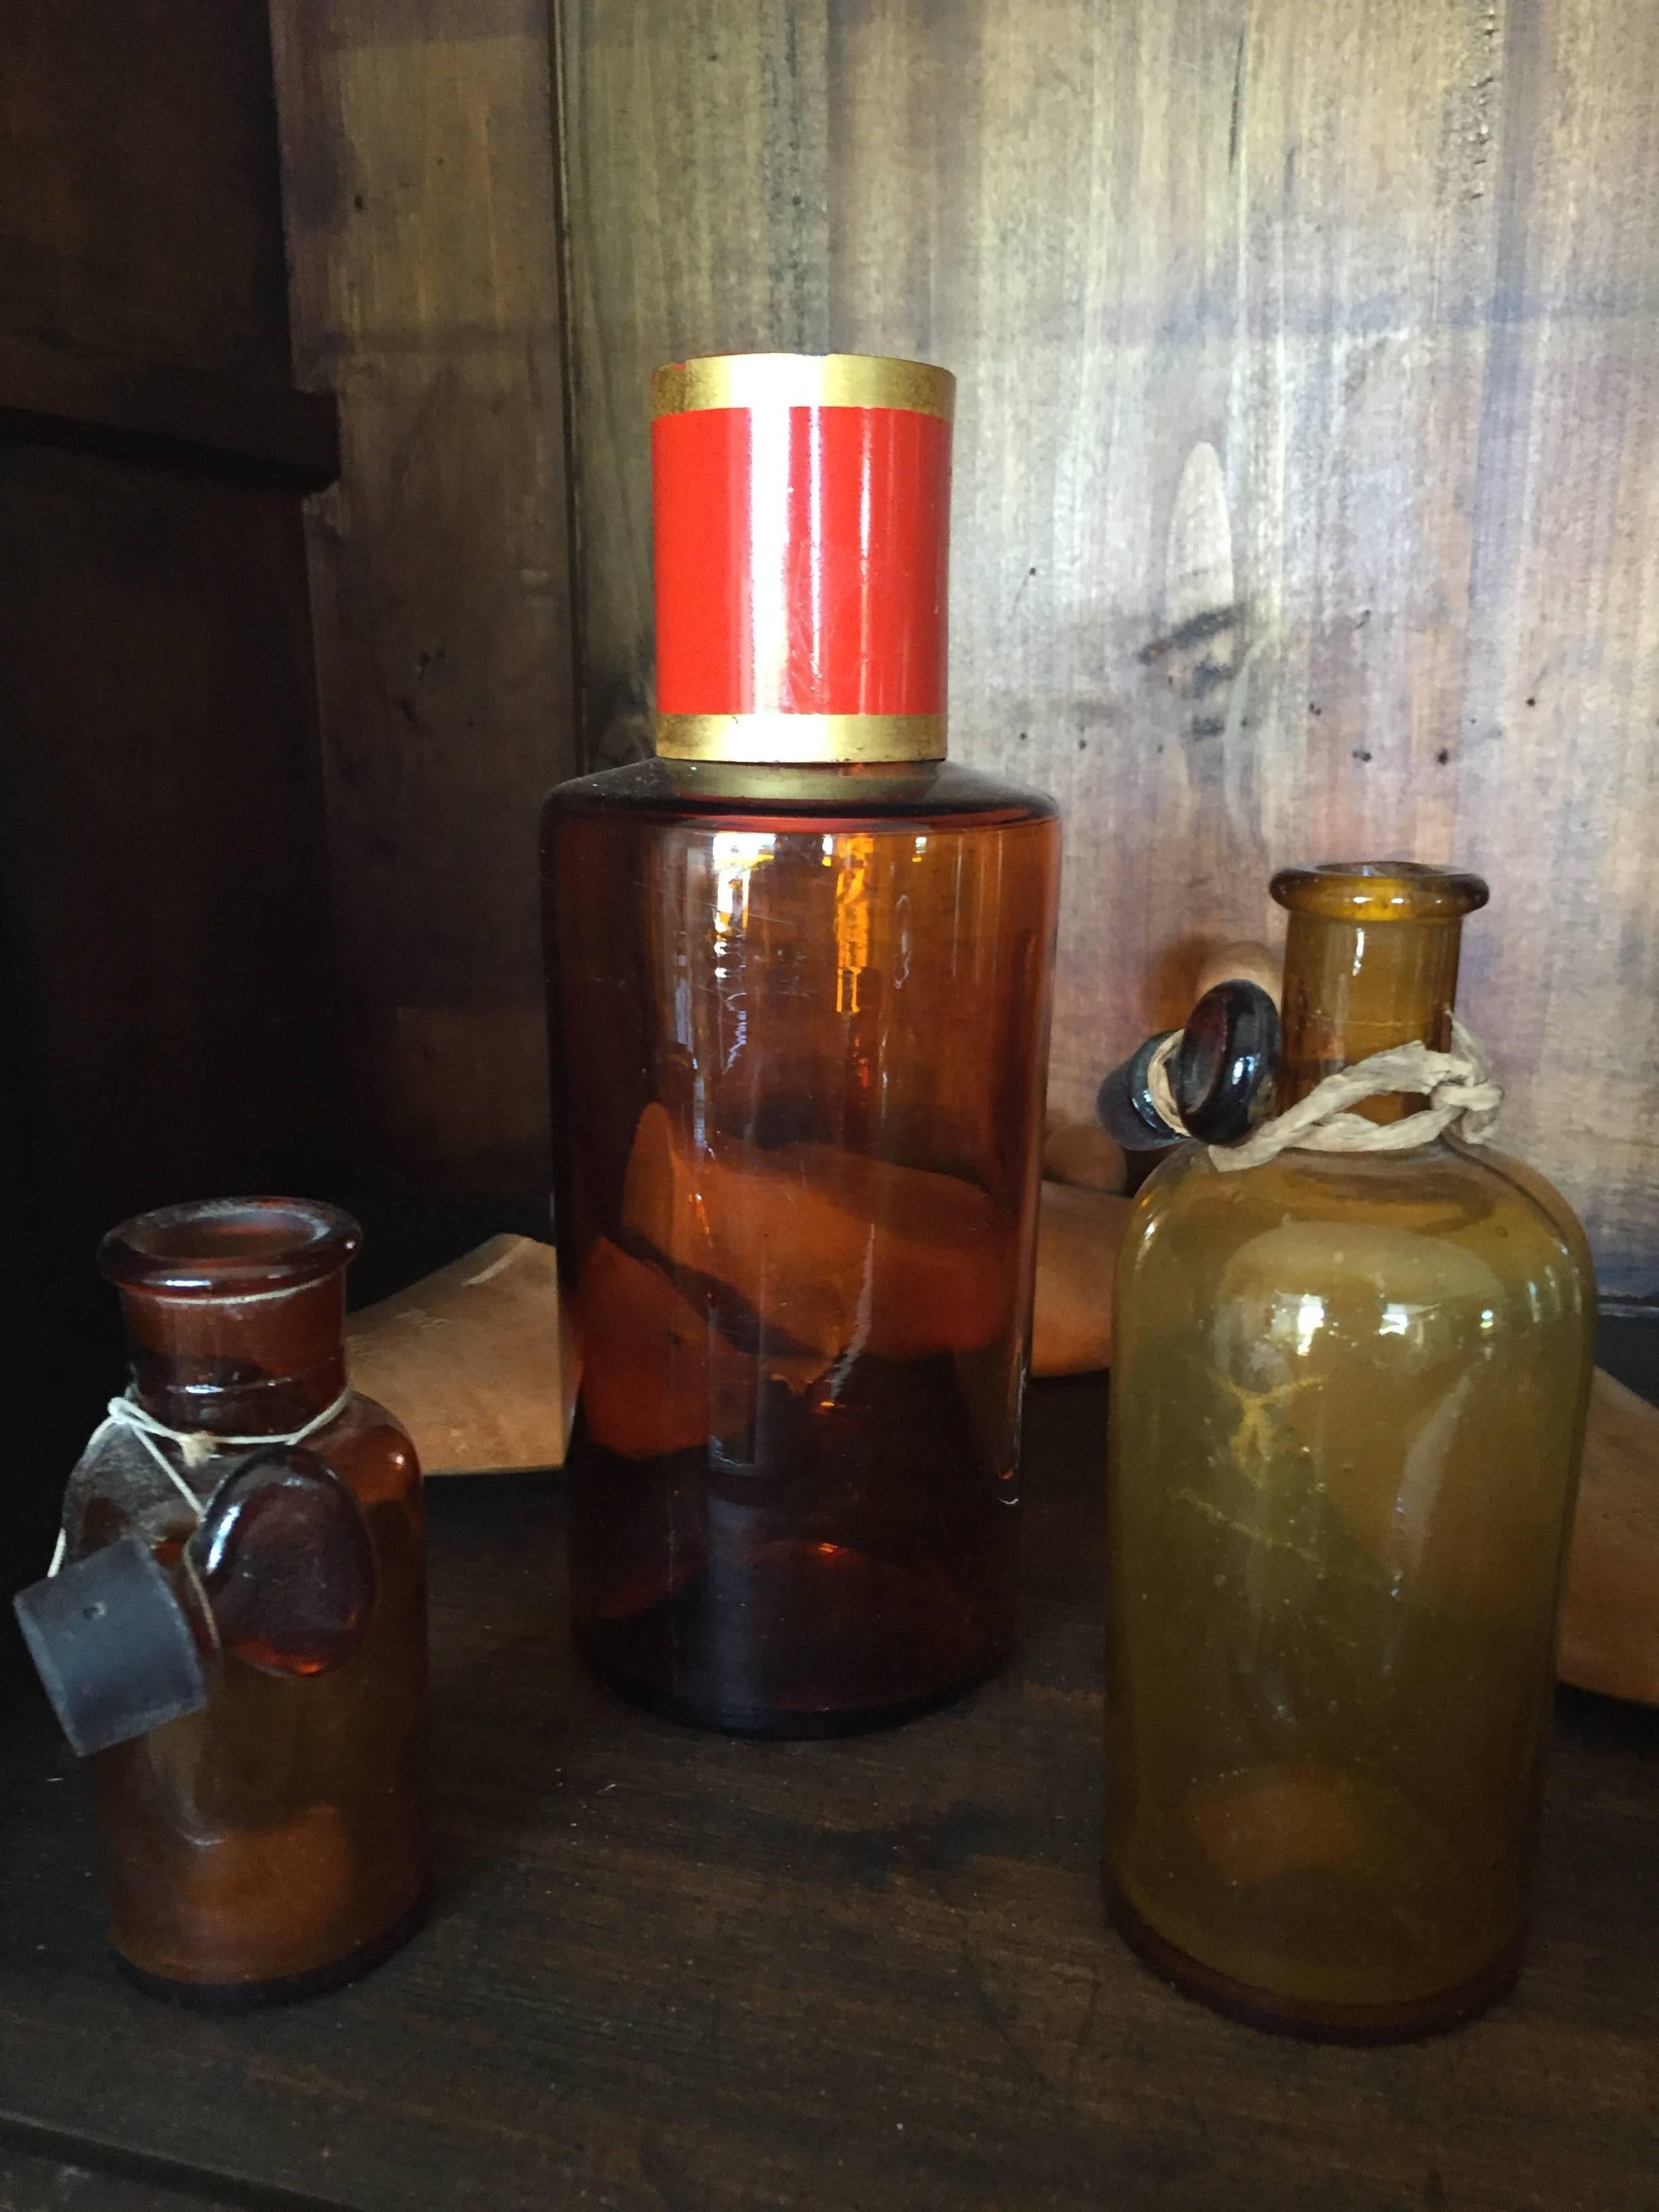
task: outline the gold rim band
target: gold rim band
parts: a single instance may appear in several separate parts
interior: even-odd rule
[[[769,712],[729,714],[657,714],[656,742],[659,756],[677,760],[714,760],[756,763],[875,763],[943,759],[947,756],[946,722],[944,714],[813,714]]]
[[[948,371],[931,365],[898,359],[852,355],[734,354],[697,358],[658,368],[651,381],[652,418],[710,409],[750,409],[763,405],[890,408],[953,420],[956,378]]]

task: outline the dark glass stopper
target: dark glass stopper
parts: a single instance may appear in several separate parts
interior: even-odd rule
[[[1271,997],[1255,982],[1232,978],[1213,987],[1196,1005],[1166,1069],[1170,1093],[1185,1124],[1184,1131],[1166,1121],[1153,1103],[1147,1079],[1152,1057],[1171,1032],[1152,1036],[1106,1077],[1097,1097],[1099,1121],[1125,1149],[1146,1150],[1176,1143],[1186,1134],[1207,1143],[1230,1143],[1243,1138],[1270,1111],[1280,1048],[1280,1021]]]
[[[131,1534],[16,1595],[14,1609],[34,1664],[73,1751],[85,1757],[206,1705],[207,1687],[195,1635],[167,1573],[142,1538]]]
[[[1198,1003],[1188,1020],[1172,1066],[1172,1092],[1189,1133],[1202,1142],[1221,1144],[1241,1140],[1271,1109],[1281,1039],[1279,1017],[1271,997],[1256,982],[1231,978],[1213,987]]]
[[[1129,1058],[1115,1067],[1102,1082],[1097,1097],[1097,1118],[1103,1127],[1125,1150],[1141,1151],[1162,1147],[1181,1141],[1182,1133],[1168,1124],[1152,1102],[1146,1079],[1153,1055],[1173,1032],[1164,1031],[1148,1037]]]
[[[268,1672],[305,1676],[326,1673],[343,1662],[360,1641],[374,1604],[376,1583],[374,1547],[362,1510],[350,1490],[320,1456],[300,1448],[277,1446],[256,1450],[229,1473],[210,1498],[190,1547],[225,1653]]]
[[[239,1461],[210,1498],[185,1560],[212,1618],[195,1632],[182,1583],[131,1533],[18,1594],[13,1605],[33,1659],[72,1748],[84,1757],[204,1707],[209,1694],[198,1644],[214,1640],[225,1656],[270,1673],[306,1676],[330,1672],[350,1656],[363,1636],[377,1594],[375,1560],[368,1524],[354,1494],[322,1458],[298,1448],[272,1446]]]

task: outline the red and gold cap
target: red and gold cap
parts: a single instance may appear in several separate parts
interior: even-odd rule
[[[946,611],[951,431],[956,380],[946,370],[907,361],[848,355],[747,355],[706,356],[659,368],[652,382],[659,754],[672,758],[788,763],[926,760],[945,757]]]

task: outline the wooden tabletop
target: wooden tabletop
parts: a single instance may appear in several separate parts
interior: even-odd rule
[[[1219,2019],[1152,1978],[1103,1926],[1099,1888],[1103,1384],[1039,1385],[1030,1417],[1025,1636],[1016,1666],[961,1706],[890,1734],[833,1744],[763,1745],[694,1734],[635,1712],[582,1676],[565,1641],[562,1492],[556,1478],[434,1484],[432,1504],[439,1902],[430,1927],[403,1954],[354,1989],[284,2010],[222,2021],[150,2002],[118,1979],[105,1953],[86,1794],[71,1759],[32,1717],[0,1762],[0,2208],[173,2212],[179,2207],[616,2208],[621,2212],[1139,2207],[1365,2212],[1607,2212],[1659,2204],[1659,1714],[1564,1693],[1544,1832],[1532,1952],[1516,1995],[1482,2021],[1435,2043],[1367,2053],[1278,2040]]]

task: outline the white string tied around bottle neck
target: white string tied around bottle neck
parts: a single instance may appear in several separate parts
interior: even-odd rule
[[[348,1406],[352,1393],[348,1384],[326,1408],[292,1431],[255,1435],[223,1435],[204,1430],[186,1431],[169,1426],[146,1411],[130,1391],[108,1401],[106,1418],[85,1448],[90,1452],[107,1429],[124,1430],[136,1437],[190,1507],[195,1525],[199,1526],[203,1513],[202,1502],[162,1447],[166,1442],[177,1446],[185,1468],[196,1468],[227,1449],[289,1448],[302,1443],[332,1423]],[[62,1568],[67,1551],[67,1531],[60,1529],[48,1577],[55,1577]],[[183,1557],[194,1580],[187,1546]]]
[[[1215,1169],[1230,1174],[1265,1164],[1290,1149],[1340,1154],[1396,1153],[1415,1149],[1450,1132],[1472,1145],[1489,1140],[1504,1097],[1501,1087],[1492,1080],[1488,1057],[1477,1038],[1454,1014],[1451,1023],[1453,1050],[1438,1053],[1419,1041],[1386,1049],[1334,1072],[1285,1111],[1261,1122],[1245,1140],[1206,1147]],[[1167,1073],[1168,1063],[1185,1033],[1176,1030],[1159,1047],[1148,1065],[1146,1085],[1156,1110],[1171,1127],[1186,1131]],[[1427,1108],[1386,1124],[1346,1109],[1364,1098],[1391,1094],[1426,1096]]]

